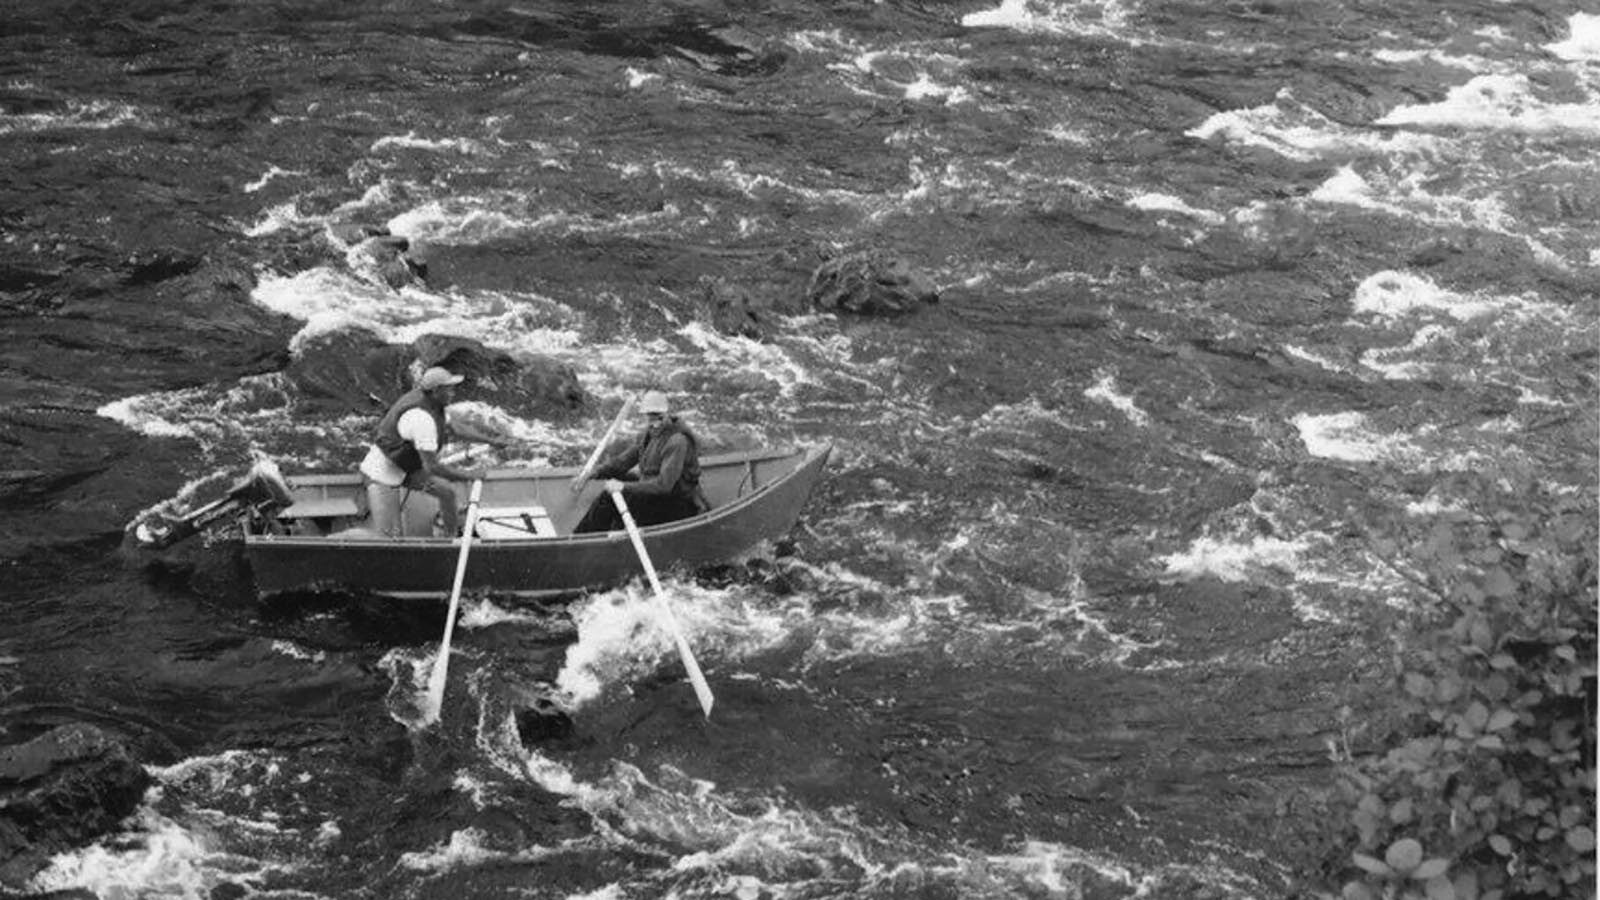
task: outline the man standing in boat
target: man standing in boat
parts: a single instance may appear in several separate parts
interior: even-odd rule
[[[642,396],[639,407],[648,419],[648,426],[627,448],[603,462],[595,471],[595,476],[607,479],[606,488],[575,528],[575,533],[622,530],[623,521],[610,495],[612,486],[619,487],[636,524],[644,526],[674,521],[695,515],[707,508],[699,484],[698,438],[677,417],[670,415],[668,398],[660,391],[649,391]]]
[[[451,482],[468,482],[484,477],[482,469],[456,467],[438,458],[451,433],[446,420],[446,408],[453,398],[455,388],[465,377],[441,367],[432,367],[423,372],[414,389],[395,402],[376,427],[372,444],[360,467],[366,486],[373,528],[390,537],[402,535],[402,507],[410,492],[424,492],[437,501],[445,535],[458,535],[460,528],[459,500]]]

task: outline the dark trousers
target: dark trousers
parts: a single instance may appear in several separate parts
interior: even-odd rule
[[[668,495],[660,496],[647,496],[631,495],[624,498],[636,525],[640,527],[674,521],[695,515],[700,511],[694,499]],[[597,498],[583,518],[574,529],[574,533],[600,532],[621,530],[625,527],[622,518],[609,493],[603,493]]]

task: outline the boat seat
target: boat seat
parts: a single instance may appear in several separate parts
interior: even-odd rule
[[[277,518],[292,520],[302,519],[347,517],[352,518],[360,518],[366,516],[365,504],[355,496],[347,495],[302,499],[277,512]]]
[[[524,506],[520,507],[480,507],[474,533],[476,537],[484,539],[525,539],[531,537],[552,537],[558,534],[547,509],[542,506]]]

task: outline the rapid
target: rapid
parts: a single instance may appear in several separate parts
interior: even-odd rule
[[[526,897],[531,898],[1274,898],[1293,894],[1302,875],[1283,823],[1297,791],[1324,784],[1343,716],[1387,704],[1388,615],[1414,598],[1408,566],[1381,553],[1365,523],[1457,506],[1450,473],[1515,466],[1594,507],[1600,262],[1600,12],[1581,3],[1054,0],[720,4],[446,0],[79,3],[21,0],[0,32],[0,372],[0,510],[0,743],[83,720],[132,736],[157,782],[120,833],[54,858],[26,886],[116,898]],[[198,540],[178,565],[129,556],[121,529],[143,512],[200,505],[261,456],[291,469],[352,470],[376,418],[323,402],[295,371],[338,381],[350,335],[402,346],[439,333],[572,367],[588,400],[580,410],[534,415],[469,398],[463,412],[516,438],[486,462],[579,463],[630,393],[669,390],[710,451],[831,442],[830,472],[789,540],[726,572],[663,572],[679,620],[718,698],[705,721],[642,583],[546,608],[469,595],[458,625],[442,722],[424,728],[419,711],[443,622],[442,606],[331,596],[258,603],[222,539]],[[901,317],[855,317],[792,307],[822,259],[862,248],[888,248],[938,285],[939,303]],[[359,225],[386,228],[427,260],[428,280],[393,288],[337,235]],[[762,338],[727,335],[706,322],[699,299],[717,281],[775,303]],[[555,697],[573,728],[538,741],[518,733],[516,711]],[[240,271],[238,303],[197,305],[177,285]]]

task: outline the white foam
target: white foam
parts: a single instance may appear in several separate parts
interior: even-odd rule
[[[578,630],[578,640],[568,648],[564,665],[556,680],[557,686],[575,708],[597,699],[609,685],[623,683],[653,671],[662,660],[676,649],[658,612],[641,591],[629,589],[594,595],[575,604],[570,611]]]
[[[181,399],[174,394],[144,394],[122,398],[103,405],[96,410],[96,414],[116,422],[133,431],[152,437],[187,437],[193,433],[193,424],[171,421],[163,415],[164,411],[180,404]]]
[[[1208,575],[1230,582],[1246,582],[1261,568],[1276,568],[1293,571],[1299,567],[1300,557],[1309,546],[1303,541],[1289,541],[1262,536],[1244,540],[1206,536],[1195,539],[1187,550],[1157,558],[1164,564],[1167,575],[1190,579]]]
[[[1107,0],[1103,3],[1036,0],[1003,0],[997,8],[964,14],[960,22],[963,26],[971,28],[993,27],[1010,29],[1026,33],[1037,32],[1059,34],[1110,35],[1120,33],[1127,25],[1132,11],[1120,0]]]
[[[1442,289],[1426,277],[1406,272],[1382,271],[1369,276],[1357,287],[1352,299],[1354,312],[1393,319],[1421,310],[1441,310],[1457,320],[1465,321],[1488,314],[1503,306],[1504,301],[1469,297]]]
[[[259,191],[272,181],[278,178],[306,174],[301,170],[285,170],[273,164],[258,180],[245,184],[241,189],[246,193],[253,193]]]
[[[966,89],[958,86],[952,87],[937,83],[926,73],[920,73],[917,80],[905,86],[905,96],[907,100],[943,99],[946,105],[955,106],[973,99]]]
[[[346,202],[337,207],[332,215],[322,217],[322,221],[353,221],[364,217],[367,210],[392,205],[415,190],[415,186],[384,177],[368,187],[359,198]],[[364,158],[353,165],[349,176],[351,183],[359,183],[367,179],[362,170],[372,168],[372,163]]]
[[[627,86],[631,89],[637,89],[648,83],[662,80],[661,76],[654,73],[642,72],[630,66],[625,71]]]
[[[401,136],[386,136],[375,141],[371,147],[371,152],[375,154],[391,148],[414,149],[442,152],[446,151],[467,155],[481,153],[483,149],[481,144],[473,140],[461,138],[422,138],[413,131]]]
[[[615,884],[610,884],[594,890],[568,895],[567,900],[625,900],[629,896],[622,886]]]
[[[1433,176],[1427,168],[1402,168],[1396,171],[1370,170],[1364,175],[1357,172],[1353,165],[1341,167],[1308,196],[1312,201],[1362,207],[1449,228],[1478,227],[1515,237],[1525,243],[1537,261],[1564,269],[1568,265],[1559,255],[1531,236],[1517,232],[1517,217],[1507,212],[1504,202],[1491,184],[1480,196],[1469,192],[1447,191],[1436,195],[1428,191]]]
[[[1393,63],[1428,62],[1447,67],[1464,69],[1470,71],[1479,71],[1483,65],[1483,59],[1476,57],[1465,57],[1443,53],[1435,48],[1406,50],[1384,49],[1373,50],[1372,56],[1380,61]]]
[[[755,340],[741,336],[724,334],[697,320],[681,327],[677,333],[695,345],[700,352],[701,364],[720,372],[731,372],[745,376],[745,383],[754,378],[769,382],[787,394],[800,386],[814,383],[812,376],[781,342]]]
[[[1033,434],[1043,427],[1064,424],[1062,411],[1046,408],[1037,396],[1029,395],[1025,400],[1012,404],[997,404],[972,421],[974,432],[996,433]]]
[[[1446,513],[1459,512],[1465,509],[1459,501],[1445,502],[1435,495],[1429,495],[1418,501],[1407,502],[1405,509],[1409,515],[1421,517],[1430,517]]]
[[[1132,398],[1120,392],[1117,387],[1114,374],[1102,372],[1096,384],[1084,390],[1083,395],[1090,399],[1106,403],[1123,413],[1134,424],[1141,427],[1149,425],[1149,416],[1135,404]]]
[[[247,237],[260,237],[268,235],[317,220],[300,214],[297,203],[292,200],[271,207],[264,211],[255,223],[244,227],[243,232]]]
[[[401,855],[397,864],[408,869],[439,873],[505,859],[510,854],[484,847],[485,834],[477,828],[469,827],[453,832],[447,844],[422,851],[407,852]],[[517,854],[520,858],[526,854]]]
[[[391,718],[402,725],[410,732],[421,731],[433,723],[431,717],[424,716],[424,706],[430,702],[428,684],[441,644],[434,643],[418,647],[396,647],[385,653],[378,661],[377,667],[391,677],[391,686],[386,699],[386,708]],[[452,661],[460,647],[452,644]]]
[[[326,658],[326,654],[319,650],[309,650],[291,641],[279,639],[272,642],[271,647],[273,651],[294,659],[316,663],[320,663]]]
[[[551,620],[551,614],[538,609],[526,608],[508,609],[495,604],[490,598],[469,596],[462,601],[458,627],[469,630],[486,628],[506,624],[537,626],[547,626]]]
[[[1570,36],[1564,40],[1545,45],[1546,49],[1559,58],[1570,61],[1587,62],[1600,61],[1600,14],[1577,13],[1570,16],[1569,23],[1571,31]]]
[[[328,820],[321,823],[312,841],[318,847],[328,845],[342,836],[342,831],[334,820]]]
[[[1312,456],[1351,462],[1370,462],[1393,459],[1405,460],[1417,457],[1416,448],[1404,439],[1393,436],[1376,434],[1371,429],[1365,416],[1357,411],[1322,415],[1300,414],[1291,421],[1299,431],[1308,453]]]
[[[1226,217],[1218,213],[1193,207],[1181,198],[1168,194],[1144,193],[1132,197],[1126,201],[1127,205],[1135,209],[1146,211],[1158,211],[1172,212],[1193,218],[1210,225],[1220,225],[1226,222]]]
[[[12,115],[0,113],[0,134],[17,133],[35,133],[60,130],[103,130],[126,125],[149,125],[138,109],[127,104],[101,100],[85,102],[74,101],[67,104],[68,110],[63,113],[32,113]]]
[[[1435,345],[1448,343],[1453,335],[1453,331],[1440,325],[1428,325],[1418,330],[1405,346],[1397,348],[1372,348],[1362,354],[1360,360],[1362,365],[1380,373],[1383,377],[1393,380],[1413,380],[1428,377],[1434,372],[1434,366],[1424,362],[1402,359],[1391,361],[1391,357],[1417,353]]]
[[[1436,137],[1400,132],[1379,132],[1368,129],[1353,129],[1334,122],[1316,110],[1298,101],[1286,87],[1280,90],[1272,103],[1255,108],[1217,113],[1185,134],[1201,140],[1217,137],[1242,146],[1262,148],[1294,160],[1309,162],[1338,154],[1391,155],[1429,152],[1437,145]]]
[[[89,890],[102,900],[137,900],[148,897],[204,898],[214,878],[208,875],[208,862],[215,855],[209,837],[203,833],[192,831],[146,808],[136,816],[136,840],[120,840],[110,847],[103,843],[53,856],[48,866],[32,878],[29,890],[48,891],[76,889]],[[254,880],[246,873],[230,875],[231,881],[248,883]]]
[[[299,353],[308,342],[323,334],[358,328],[370,330],[387,343],[408,344],[427,333],[445,332],[476,339],[511,352],[552,353],[574,348],[579,342],[572,311],[539,297],[509,297],[491,292],[461,293],[436,293],[413,285],[397,291],[383,284],[323,265],[288,276],[263,275],[251,295],[262,307],[306,322],[290,343],[290,351]]]
[[[1339,372],[1346,370],[1346,366],[1319,353],[1294,345],[1284,344],[1281,348],[1286,355],[1312,363],[1330,371]]]
[[[992,855],[986,858],[988,863],[1014,872],[1025,877],[1030,884],[1042,888],[1052,896],[1077,896],[1083,893],[1081,878],[1069,875],[1063,868],[1075,866],[1087,868],[1108,881],[1128,887],[1134,886],[1135,880],[1130,870],[1125,866],[1100,855],[1069,846],[1027,839],[1015,853]]]
[[[1377,120],[1376,125],[1446,127],[1538,133],[1574,133],[1588,135],[1600,135],[1600,105],[1549,103],[1535,97],[1528,76],[1521,74],[1492,74],[1474,77],[1465,84],[1450,88],[1444,100],[1435,103],[1401,106]]]

